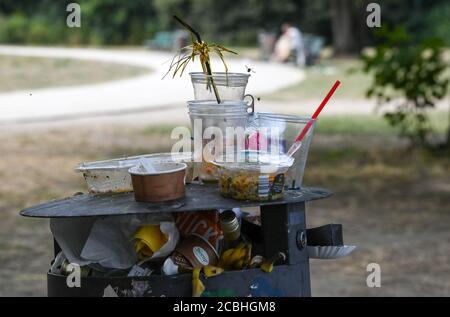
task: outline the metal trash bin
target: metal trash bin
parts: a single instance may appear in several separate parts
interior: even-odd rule
[[[135,201],[132,193],[104,195],[79,195],[21,210],[21,216],[44,218],[72,218],[83,217],[128,215],[168,212],[172,213],[185,212],[196,212],[214,209],[230,209],[238,207],[252,207],[259,206],[261,211],[261,224],[260,231],[263,255],[268,258],[282,251],[287,257],[285,264],[276,266],[272,273],[265,273],[259,269],[252,269],[237,271],[229,271],[205,281],[206,291],[203,295],[213,297],[228,296],[245,297],[249,296],[260,297],[273,296],[306,297],[311,295],[308,248],[307,250],[305,206],[306,202],[325,198],[331,195],[329,191],[317,188],[304,188],[300,191],[287,191],[283,199],[270,202],[256,202],[238,201],[221,197],[215,185],[190,184],[186,186],[186,197],[180,200],[167,203],[139,203]],[[108,296],[112,295],[123,296],[146,296],[189,297],[192,293],[191,274],[181,274],[173,276],[153,275],[146,277],[82,277],[80,287],[67,287],[66,276],[54,274],[48,272],[48,296]],[[55,241],[55,256],[60,250]]]

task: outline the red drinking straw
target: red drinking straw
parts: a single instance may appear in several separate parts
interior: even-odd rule
[[[340,86],[341,82],[337,80],[322,102],[304,128],[299,135],[294,143],[291,147],[288,152],[288,155],[292,156],[298,149],[299,147],[295,148],[299,142],[301,142],[304,137],[309,130],[314,121],[315,120],[316,120],[323,109],[330,99],[334,94],[338,87]]]
[[[323,109],[335,92],[340,85],[341,83],[338,79],[325,98],[317,109],[313,115],[311,119],[307,124],[298,137],[297,136],[296,142],[301,141],[306,134],[309,130],[311,126],[315,119],[317,119]]]

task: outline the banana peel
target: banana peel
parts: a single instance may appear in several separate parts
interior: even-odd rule
[[[224,268],[223,270],[222,268],[208,265],[208,266],[203,267],[203,272],[206,278],[214,277],[215,276],[219,275],[224,272]]]
[[[269,273],[273,271],[275,263],[286,260],[286,256],[284,253],[280,252],[273,257],[266,259],[259,255],[252,257],[252,247],[251,243],[240,243],[236,248],[229,249],[222,253],[217,267],[209,265],[199,268],[194,268],[192,274],[192,297],[201,297],[206,288],[200,278],[202,271],[206,279],[212,277],[222,274],[225,270],[241,270],[247,268],[253,268],[260,267],[262,271]]]
[[[252,245],[249,243],[240,243],[237,247],[230,249],[226,250],[220,258],[218,266],[226,270],[240,270],[246,268],[249,264],[251,260]]]
[[[249,266],[252,258],[252,244],[248,243],[246,247],[246,252],[243,266],[246,268]]]
[[[262,271],[266,272],[267,273],[271,273],[273,270],[274,264],[279,261],[284,261],[286,260],[286,256],[284,253],[280,252],[277,255],[269,259],[263,261],[260,267]]]
[[[260,267],[262,271],[266,272],[267,273],[271,273],[273,270],[274,262],[272,261],[264,261],[261,265]]]
[[[200,273],[202,269],[202,268],[199,267],[194,269],[192,275],[192,296],[195,297],[200,297],[203,293],[205,291],[205,287],[203,283],[200,279]]]
[[[229,264],[231,254],[234,252],[234,249],[229,249],[225,251],[224,251],[221,256],[219,260],[218,266],[224,269],[228,262]]]
[[[200,275],[202,271],[206,278],[214,277],[215,276],[219,275],[225,271],[222,268],[209,265],[206,266],[193,269],[192,274],[192,296],[195,297],[201,297],[206,288],[200,278]]]

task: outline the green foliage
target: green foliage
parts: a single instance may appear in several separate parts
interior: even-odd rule
[[[445,4],[437,6],[430,10],[425,16],[424,22],[427,26],[424,31],[429,34],[433,34],[438,37],[446,41],[446,45],[450,47],[450,3],[445,3]]]
[[[301,0],[269,0],[265,1],[255,0],[242,0],[238,2],[225,0],[132,0],[78,0],[82,11],[82,27],[70,29],[66,26],[66,6],[71,0],[56,1],[52,0],[29,1],[25,0],[1,0],[0,5],[0,42],[19,43],[55,43],[112,45],[121,44],[141,44],[144,39],[151,38],[157,31],[169,31],[179,27],[174,21],[172,17],[175,13],[195,26],[204,36],[206,40],[220,42],[224,44],[245,45],[256,43],[257,33],[261,28],[278,30],[281,23],[290,20],[300,25],[304,14],[301,11],[305,1]]]
[[[56,1],[48,0],[32,1],[8,0],[3,0],[0,4],[0,42],[15,43],[42,43],[46,44],[63,43],[74,45],[81,44],[106,45],[123,44],[141,44],[144,39],[152,36],[157,29],[158,22],[155,18],[155,13],[151,0],[136,0],[130,1],[108,0],[82,0],[76,1],[81,6],[81,28],[69,28],[66,24],[66,18],[68,14],[66,7],[71,0]]]
[[[367,92],[367,97],[377,99],[380,106],[391,103],[395,104],[395,109],[386,113],[385,117],[389,124],[400,129],[400,135],[409,138],[414,145],[425,145],[431,129],[427,113],[428,109],[434,107],[435,103],[446,96],[449,83],[449,75],[447,71],[448,66],[444,60],[443,55],[444,42],[436,38],[426,38],[416,43],[411,35],[406,32],[404,28],[398,27],[393,30],[382,28],[378,33],[379,38],[382,39],[382,44],[378,46],[373,54],[367,54],[363,56],[365,72],[372,74],[373,82]]]
[[[49,43],[117,45],[124,44],[141,44],[144,39],[152,38],[157,31],[171,31],[178,27],[171,17],[176,14],[196,27],[204,36],[206,40],[227,45],[243,45],[256,44],[257,34],[261,29],[278,32],[281,24],[288,21],[298,26],[305,32],[317,34],[325,37],[330,44],[333,33],[331,23],[332,13],[329,0],[242,0],[236,1],[220,0],[45,0],[0,0],[0,42],[19,43]],[[450,5],[447,0],[382,0],[382,22],[386,24],[404,23],[417,35],[436,34],[450,42],[450,33],[449,21]],[[362,45],[370,44],[372,40],[365,30],[365,21],[367,0],[352,0],[352,10],[351,15],[355,23],[355,30],[352,34],[352,42]],[[71,2],[76,2],[80,4],[82,12],[82,29],[69,29],[66,25],[66,5]]]
[[[21,43],[26,42],[27,38],[28,28],[28,24],[26,16],[20,13],[14,13],[9,19],[5,32],[10,39],[11,43]]]
[[[187,0],[154,0],[154,6],[161,26],[167,30],[176,26],[171,15],[176,14],[193,25],[196,29],[201,30],[201,32],[207,40],[219,41],[223,44],[242,44],[247,45],[256,43],[257,33],[260,28],[274,29],[278,29],[281,23],[286,21],[290,16],[295,15],[297,20],[299,20],[299,1],[292,0],[278,1],[242,0],[238,2],[232,1],[202,0],[191,1]]]

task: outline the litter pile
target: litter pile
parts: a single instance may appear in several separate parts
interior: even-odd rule
[[[254,112],[254,97],[244,94],[250,73],[229,73],[223,58],[223,52],[234,53],[221,46],[208,44],[202,41],[200,35],[184,22],[177,18],[192,34],[193,44],[183,49],[172,62],[169,71],[182,74],[187,64],[198,56],[201,62],[203,73],[191,73],[195,99],[187,103],[195,143],[200,135],[202,147],[200,154],[212,144],[210,140],[204,143],[204,133],[211,128],[216,128],[223,136],[214,138],[212,155],[198,157],[197,152],[152,154],[80,164],[75,170],[83,174],[90,192],[94,195],[110,195],[133,191],[136,202],[147,204],[161,204],[185,198],[187,184],[210,182],[215,183],[221,195],[230,199],[263,202],[283,199],[284,191],[301,189],[308,151],[318,116],[339,85],[338,81],[312,117],[303,117]],[[280,252],[269,258],[263,258],[261,231],[258,216],[237,209],[179,213],[143,214],[110,217],[64,218],[51,218],[51,230],[62,251],[57,255],[51,268],[53,274],[69,275],[74,262],[80,266],[83,277],[142,277],[156,275],[192,274],[192,296],[201,296],[205,289],[202,279],[217,276],[227,271],[257,269],[270,273],[275,265],[286,263],[288,255]],[[343,257],[354,249],[343,246],[342,230],[334,225],[311,232],[320,238],[312,238],[309,244],[311,255],[322,258]],[[217,53],[225,65],[225,73],[212,73],[209,56],[211,52]],[[231,138],[227,132],[230,128],[242,130],[245,141],[234,143],[234,133]],[[240,160],[230,159],[226,150],[232,146],[232,158],[238,156]],[[333,241],[319,240],[324,231]],[[314,246],[313,240],[320,241]],[[200,121],[200,131],[196,128]]]
[[[260,228],[252,215],[236,210],[193,212],[174,214],[124,216],[103,218],[69,219],[51,219],[51,231],[62,250],[57,256],[51,268],[51,273],[66,275],[71,273],[67,266],[75,263],[81,267],[82,277],[132,277],[156,275],[171,275],[191,273],[193,280],[193,296],[200,296],[205,289],[200,277],[210,278],[226,271],[241,270],[259,268],[265,272],[271,272],[275,263],[284,263],[286,257],[282,252],[272,259],[265,259],[261,254],[261,237],[255,234]]]

